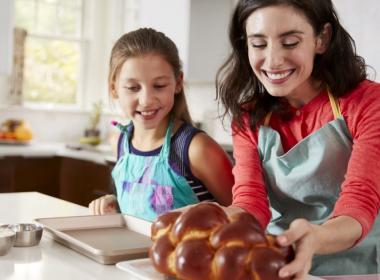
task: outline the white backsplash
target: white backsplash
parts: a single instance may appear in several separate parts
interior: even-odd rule
[[[9,118],[22,119],[28,122],[33,131],[35,141],[48,142],[75,142],[79,140],[79,138],[83,136],[84,130],[88,125],[89,112],[81,112],[69,111],[71,112],[28,109],[17,106],[18,107],[0,108],[0,122]],[[108,127],[110,122],[111,116],[103,116],[100,124],[100,128],[102,132],[102,137],[104,139],[109,130]]]
[[[215,85],[212,83],[194,83],[185,87],[186,96],[190,113],[194,121],[202,123],[202,129],[204,130],[219,143],[222,144],[228,145],[232,143],[230,128],[230,123],[227,118],[225,119],[224,128],[221,120],[218,116],[218,104],[215,98]]]

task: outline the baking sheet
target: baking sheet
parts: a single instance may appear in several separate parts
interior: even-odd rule
[[[123,260],[137,259],[147,257],[148,251],[152,244],[150,237],[150,227],[151,223],[134,217],[118,214],[114,215],[101,215],[49,218],[41,218],[34,220],[44,226],[46,232],[50,233],[55,240],[64,245],[79,252],[100,263],[105,264],[114,264]]]

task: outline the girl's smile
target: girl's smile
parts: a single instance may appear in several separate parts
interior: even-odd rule
[[[140,118],[141,116],[142,120],[146,120],[145,121],[151,120],[155,118],[160,109],[157,109],[153,110],[137,111],[135,112],[138,114],[140,114]]]

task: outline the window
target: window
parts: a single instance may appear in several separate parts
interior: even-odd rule
[[[23,87],[23,101],[27,103],[40,104],[69,105],[74,106],[80,104],[79,90],[82,85],[80,83],[82,74],[83,48],[83,23],[84,5],[83,0],[15,0],[14,15],[15,25],[26,30],[28,35],[26,39],[25,48],[24,74]]]
[[[107,82],[109,57],[113,44],[123,33],[137,27],[135,22],[138,12],[138,4],[141,0],[13,0],[14,23],[16,27],[26,29],[28,33],[26,38],[23,76],[22,102],[24,106],[34,109],[41,110],[86,111],[91,109],[93,105],[101,100],[106,104],[109,103],[109,98]]]

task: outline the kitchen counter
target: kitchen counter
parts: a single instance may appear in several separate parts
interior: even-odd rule
[[[67,145],[63,143],[49,143],[31,142],[30,144],[22,145],[10,145],[4,144],[0,145],[0,157],[11,156],[34,157],[48,157],[59,156],[72,158],[85,160],[94,162],[105,165],[109,162],[116,162],[116,157],[108,146],[104,145],[100,145],[95,147],[75,145]]]
[[[44,232],[41,242],[38,246],[30,247],[13,247],[8,254],[4,256],[0,256],[0,279],[9,280],[46,280],[50,279],[59,280],[73,279],[88,280],[105,279],[122,280],[139,280],[127,272],[120,270],[114,265],[102,265],[58,243],[52,239],[48,233]],[[25,192],[23,193],[0,193],[0,224],[25,223],[32,222],[37,218],[75,216],[88,215],[90,211],[85,207],[35,192]],[[380,275],[374,275],[346,276],[323,277],[323,279],[330,280],[373,280],[380,279]],[[322,279],[317,277],[309,276],[306,280]]]
[[[136,278],[126,272],[120,270],[113,265],[102,265],[68,248],[61,245],[55,241],[45,232],[39,246],[29,247],[13,247],[8,254],[4,256],[0,256],[0,279],[9,280],[43,280],[52,279],[57,280],[76,279],[85,280],[104,279],[123,280]],[[26,192],[24,193],[0,193],[0,224],[23,223],[33,222],[35,218],[52,217],[74,216],[89,215],[88,208],[35,192]]]
[[[116,162],[116,155],[111,150],[110,146],[106,145],[99,145],[94,147],[87,145],[80,145],[76,144],[72,145],[63,143],[55,143],[33,142],[33,140],[30,144],[22,145],[10,145],[0,144],[0,157],[11,156],[34,157],[48,157],[59,156],[72,158],[90,161],[101,164],[114,163]],[[221,147],[232,157],[233,148],[231,144],[226,144],[220,143]]]

